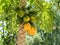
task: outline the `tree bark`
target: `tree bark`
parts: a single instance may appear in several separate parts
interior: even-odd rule
[[[17,45],[26,45],[25,40],[26,39],[25,36],[26,33],[24,29],[23,28],[23,24],[25,23],[20,24],[18,25],[18,29],[17,40]],[[21,8],[25,8],[26,4],[26,0],[21,0],[21,6],[20,4]]]
[[[24,8],[25,8],[26,4],[26,0],[22,0],[21,3],[21,7]]]
[[[25,40],[26,39],[25,36],[26,33],[24,29],[23,28],[23,24],[19,24],[18,29],[17,40],[17,45],[26,45]]]

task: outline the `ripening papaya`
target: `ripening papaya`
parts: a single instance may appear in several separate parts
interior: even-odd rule
[[[29,23],[25,23],[24,26],[24,30],[27,31],[31,29],[31,24]]]
[[[30,17],[29,16],[25,16],[23,19],[24,22],[29,22],[30,21]]]
[[[31,27],[31,29],[27,31],[28,34],[32,36],[36,34],[37,30],[37,28],[35,27]]]
[[[19,12],[19,17],[23,17],[25,14],[25,12],[23,10]]]
[[[34,16],[29,17],[31,18],[31,22],[35,22],[36,20]]]

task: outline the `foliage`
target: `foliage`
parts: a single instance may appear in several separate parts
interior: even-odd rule
[[[35,42],[37,44],[38,42],[38,45],[40,44],[41,45],[54,45],[56,43],[56,45],[59,45],[60,43],[60,42],[58,37],[60,36],[58,36],[60,32],[58,28],[59,25],[60,27],[60,19],[59,21],[60,17],[60,12],[59,14],[60,10],[60,1],[58,0],[49,0],[52,2],[45,2],[45,0],[27,0],[27,6],[26,4],[24,8],[21,8],[21,0],[7,0],[3,1],[5,0],[0,0],[0,21],[3,21],[2,25],[1,23],[0,26],[4,27],[3,28],[3,30],[2,31],[4,32],[1,32],[0,31],[1,35],[2,40],[3,38],[2,43],[4,43],[4,45],[14,45],[16,41],[17,27],[19,23],[24,23],[24,24],[28,23],[26,24],[30,23],[29,24],[28,28],[31,30],[27,31],[28,34],[32,35],[36,34],[34,33],[37,32],[38,30],[38,32],[42,30],[43,32],[44,30],[43,35],[41,31],[40,33],[44,36],[40,37],[41,39],[42,40],[44,41],[42,42],[40,42],[40,40],[36,38],[33,39],[35,40],[33,44],[32,42],[32,45],[35,45]],[[23,27],[26,27],[23,29],[26,29],[27,25]],[[4,22],[5,24],[6,22],[6,26],[4,26]],[[55,42],[56,41],[58,40],[58,42]],[[31,33],[32,31],[33,33],[34,34]],[[52,44],[53,41],[54,44]],[[38,28],[40,29],[35,29]],[[34,29],[33,27],[34,25]],[[55,30],[54,28],[55,26]],[[56,31],[58,30],[58,32]],[[5,34],[6,32],[6,36]],[[52,39],[52,43],[51,41]],[[51,34],[48,34],[49,33]]]

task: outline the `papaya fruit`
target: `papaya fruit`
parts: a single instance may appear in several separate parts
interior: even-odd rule
[[[34,16],[29,17],[31,18],[31,22],[35,22],[36,20]]]
[[[31,24],[29,23],[25,23],[24,26],[24,30],[27,31],[31,29]]]
[[[31,29],[27,31],[28,34],[32,36],[36,34],[37,30],[37,28],[35,27],[31,27]]]
[[[23,17],[25,14],[25,12],[23,10],[19,12],[19,17]]]
[[[30,17],[29,16],[25,16],[23,19],[24,22],[29,22],[30,21]]]

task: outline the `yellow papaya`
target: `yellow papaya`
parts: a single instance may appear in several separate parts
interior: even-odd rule
[[[29,29],[27,33],[32,36],[36,34],[37,30],[37,28],[35,27],[31,27],[30,31]]]
[[[25,23],[24,26],[24,30],[27,31],[31,29],[31,24],[29,23]]]

